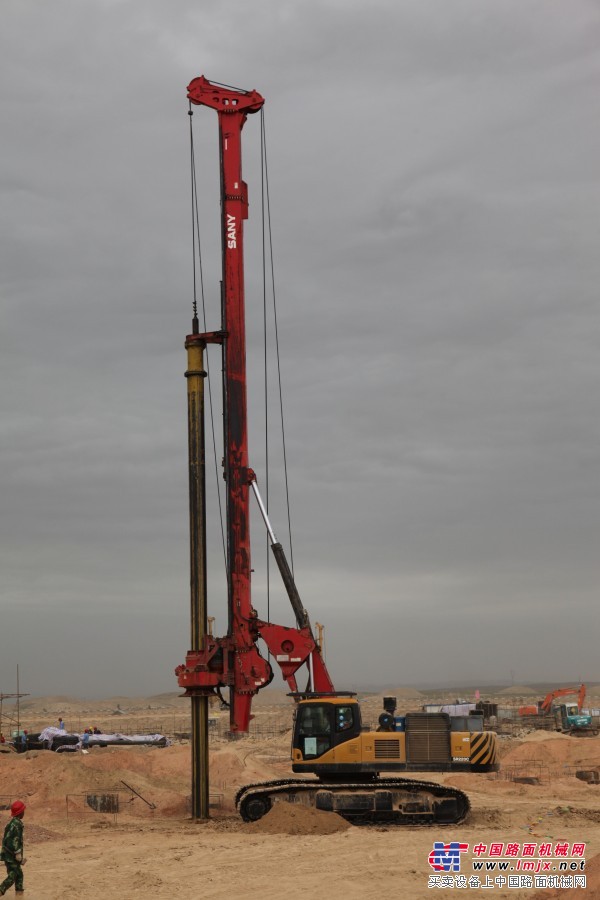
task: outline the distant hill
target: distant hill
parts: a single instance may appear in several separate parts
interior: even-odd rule
[[[540,692],[537,689],[530,686],[518,685],[512,685],[498,691],[498,695],[507,696],[513,696],[536,695]]]

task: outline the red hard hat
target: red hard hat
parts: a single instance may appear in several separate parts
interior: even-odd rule
[[[26,808],[25,804],[22,801],[18,800],[11,805],[11,814],[14,818],[24,812]]]

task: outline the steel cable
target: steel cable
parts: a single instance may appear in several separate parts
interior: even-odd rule
[[[261,164],[264,174],[263,223],[265,218],[265,207],[268,232],[271,290],[273,305],[273,315],[276,357],[280,419],[281,425],[283,461],[289,545],[290,549],[290,565],[293,576],[294,572],[293,548],[291,520],[285,427],[279,341],[274,266],[274,262],[268,172],[264,107],[261,110]],[[264,224],[263,227],[263,262],[265,257],[264,238]]]
[[[206,310],[199,221],[199,210],[192,120],[193,114],[190,103],[189,115],[190,127],[191,186],[192,200],[192,237],[193,259],[193,309],[194,319],[197,323],[197,290],[196,267],[196,245],[197,249],[204,331],[207,332]],[[221,485],[219,480],[215,431],[209,361],[207,351],[206,356],[206,363],[211,430],[215,476],[225,569],[227,574],[227,557],[221,495]]]

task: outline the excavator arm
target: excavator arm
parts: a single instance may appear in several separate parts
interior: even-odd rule
[[[563,696],[576,695],[577,697],[578,708],[580,712],[584,705],[586,694],[586,687],[582,683],[579,688],[572,687],[557,689],[548,693],[540,705],[540,710],[545,714],[550,714],[555,700]]]

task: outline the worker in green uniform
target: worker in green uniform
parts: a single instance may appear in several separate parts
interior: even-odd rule
[[[15,893],[24,894],[22,867],[26,860],[23,855],[23,836],[24,826],[22,822],[26,806],[22,801],[18,800],[11,805],[11,819],[5,827],[0,858],[5,864],[7,871],[7,876],[0,886],[0,896],[3,896],[10,887],[15,883]]]

